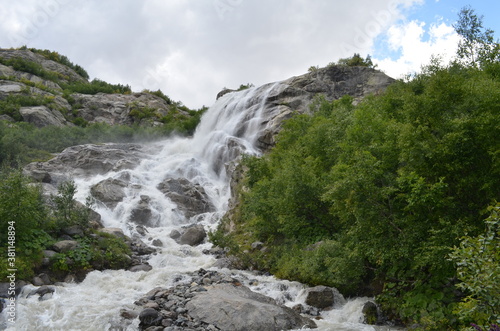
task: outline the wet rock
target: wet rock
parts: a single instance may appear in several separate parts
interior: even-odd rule
[[[176,231],[175,229],[170,232],[169,237],[175,240],[179,239],[181,237],[181,233],[177,230]]]
[[[197,331],[238,330],[283,330],[292,328],[315,327],[315,323],[289,308],[278,305],[274,300],[261,294],[256,293],[241,284],[239,280],[212,270],[201,269],[187,275],[191,278],[186,279],[184,275],[174,278],[174,282],[179,282],[176,286],[169,288],[156,288],[150,291],[142,298],[134,302],[143,309],[155,307],[162,319],[161,323],[156,325],[164,326],[166,330],[193,330]],[[149,327],[141,327],[141,330],[149,330]]]
[[[77,241],[73,240],[64,240],[62,241],[56,242],[56,243],[52,245],[52,249],[55,251],[59,253],[63,253],[76,249],[79,245],[79,243]]]
[[[55,291],[55,287],[51,286],[43,285],[35,291],[35,294],[42,296],[48,293],[53,293]]]
[[[152,241],[152,245],[156,247],[163,247],[163,243],[160,239],[156,239]]]
[[[67,283],[74,283],[78,281],[77,276],[72,274],[68,274],[64,279],[64,282]]]
[[[147,271],[145,272],[152,270],[152,266],[148,264],[139,264],[141,265],[136,265],[129,268],[129,271],[136,272],[143,271]]]
[[[233,92],[234,92],[236,91],[232,89],[228,89],[226,88],[222,90],[217,94],[216,99],[216,100],[220,98],[226,94]]]
[[[91,187],[90,191],[93,197],[100,201],[109,208],[114,209],[118,203],[122,201],[125,196],[125,192],[124,189],[128,186],[128,182],[122,179],[108,178]]]
[[[196,215],[208,212],[214,212],[215,208],[210,199],[201,185],[195,184],[184,178],[167,178],[160,183],[157,188],[176,204],[178,208],[188,219]]]
[[[42,279],[43,285],[48,285],[52,284],[52,281],[48,274],[44,273],[42,273],[37,276],[41,281]]]
[[[140,225],[147,226],[155,226],[155,225],[152,219],[152,211],[149,205],[150,201],[150,197],[145,195],[141,195],[140,200],[136,207],[131,211],[130,221]]]
[[[126,309],[121,309],[120,312],[120,316],[124,318],[125,319],[129,319],[131,320],[137,318],[139,315],[139,313],[135,311]]]
[[[311,306],[322,309],[332,307],[337,304],[342,306],[345,302],[345,300],[338,290],[334,288],[323,286],[318,286],[306,289],[306,296],[305,303]]]
[[[36,276],[32,278],[32,284],[35,286],[40,286],[44,285],[44,283],[42,279],[40,277]]]
[[[155,326],[160,324],[161,322],[161,318],[158,311],[152,308],[146,308],[139,313],[140,327],[142,328],[146,328],[150,326]]]
[[[54,158],[45,162],[37,162],[31,163],[24,167],[24,173],[35,180],[51,184],[56,187],[61,183],[69,180],[74,177],[93,175],[104,174],[110,171],[117,171],[134,168],[144,159],[148,157],[145,151],[146,147],[138,144],[88,144],[84,145],[73,146],[65,149]],[[153,147],[147,147],[151,149],[156,149]]]
[[[206,237],[207,235],[205,230],[203,226],[201,225],[196,225],[188,228],[185,231],[179,238],[178,240],[179,244],[185,245],[196,246],[202,243]]]
[[[293,310],[287,307],[277,305],[273,299],[254,292],[243,286],[235,286],[231,284],[218,284],[213,286],[205,292],[200,292],[189,301],[186,305],[189,315],[206,323],[211,324],[223,330],[279,330],[296,329],[304,327],[312,328],[316,327],[315,323],[311,320],[303,317]]]
[[[141,256],[144,255],[148,255],[153,253],[156,252],[156,249],[148,246],[138,238],[134,238],[129,242],[129,246],[134,253]]]

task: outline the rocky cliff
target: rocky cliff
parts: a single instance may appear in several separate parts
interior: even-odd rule
[[[138,93],[132,93],[129,86],[115,85],[109,84],[99,80],[94,80],[89,82],[83,69],[78,72],[72,67],[58,62],[50,58],[58,59],[62,58],[55,52],[49,53],[26,49],[0,49],[0,102],[4,103],[0,111],[0,119],[14,121],[25,121],[39,127],[50,126],[79,125],[91,123],[105,123],[111,125],[125,125],[138,124],[148,126],[158,126],[163,124],[167,118],[186,117],[190,116],[187,108],[181,106],[160,93],[150,93],[146,91]]]
[[[354,103],[359,103],[365,96],[380,93],[395,80],[379,71],[372,68],[360,66],[330,65],[324,68],[320,68],[303,75],[289,78],[281,82],[278,87],[268,97],[264,106],[263,115],[266,128],[258,140],[259,147],[265,152],[275,144],[275,136],[279,131],[283,122],[294,114],[309,113],[311,104],[316,96],[321,95],[329,101],[337,99],[347,94],[354,98]],[[222,98],[235,93],[244,93],[234,91],[224,90],[217,96]],[[249,107],[253,106],[250,101]]]

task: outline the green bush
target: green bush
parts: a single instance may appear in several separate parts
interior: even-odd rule
[[[333,102],[318,99],[313,106],[313,115],[298,115],[287,121],[277,138],[277,146],[262,158],[246,157],[243,164],[248,168],[240,206],[235,213],[238,230],[223,240],[247,248],[249,240],[265,242],[269,249],[264,256],[250,251],[250,258],[276,275],[313,284],[323,283],[341,288],[348,294],[378,294],[378,302],[393,319],[408,323],[419,323],[430,330],[439,330],[457,326],[459,322],[453,312],[456,308],[455,267],[447,257],[465,233],[476,237],[481,231],[482,212],[500,193],[500,164],[498,156],[500,129],[498,125],[500,81],[494,70],[488,71],[453,65],[447,67],[435,66],[407,82],[399,81],[389,87],[385,94],[367,98],[355,108],[349,96]],[[321,241],[327,243],[310,250],[306,247]]]
[[[456,265],[458,278],[461,282],[457,284],[458,288],[468,294],[459,304],[456,309],[457,314],[464,325],[469,325],[473,323],[485,329],[487,329],[495,324],[500,326],[500,212],[500,203],[488,208],[490,215],[485,221],[486,229],[485,233],[475,237],[467,236],[462,237],[459,246],[454,248],[450,255],[451,259]]]

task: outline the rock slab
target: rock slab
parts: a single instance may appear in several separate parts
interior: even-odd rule
[[[305,327],[312,328],[316,327],[315,323],[311,320],[301,316],[291,309],[287,307],[277,305],[274,300],[261,294],[253,292],[248,288],[243,286],[236,286],[232,284],[216,284],[205,292],[200,292],[190,301],[186,305],[189,315],[204,322],[215,326],[222,330],[246,331],[257,330],[282,330],[295,329]]]

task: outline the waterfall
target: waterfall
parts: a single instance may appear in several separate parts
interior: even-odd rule
[[[134,301],[155,287],[168,287],[177,283],[184,273],[210,267],[215,261],[214,257],[201,253],[205,249],[210,248],[211,244],[207,243],[194,247],[178,244],[168,236],[173,229],[196,222],[204,225],[206,229],[213,229],[226,210],[230,194],[229,181],[226,165],[243,153],[258,155],[259,151],[254,144],[265,127],[264,105],[267,99],[285,86],[281,83],[275,83],[224,95],[203,115],[200,125],[192,138],[174,137],[148,145],[149,154],[135,169],[110,172],[99,176],[74,178],[78,188],[77,199],[84,202],[92,186],[107,178],[118,178],[125,175],[130,179],[125,198],[112,209],[100,204],[96,207],[105,226],[121,228],[127,236],[138,236],[136,226],[130,220],[133,207],[147,196],[151,210],[151,221],[147,227],[147,235],[141,239],[150,246],[155,240],[162,242],[162,247],[148,261],[153,268],[150,272],[135,272],[119,270],[91,271],[83,282],[58,284],[51,299],[40,301],[37,296],[28,294],[36,287],[26,286],[17,301],[17,320],[14,328],[6,323],[5,313],[0,320],[0,329],[7,327],[8,330],[138,330],[138,320],[123,320],[120,316],[120,309],[134,309]],[[167,198],[157,187],[166,178],[184,178],[203,188],[216,210],[188,218],[176,208],[176,204]],[[254,290],[273,297],[283,304],[291,306],[299,302],[304,286],[298,283],[277,280],[272,277],[255,276],[245,272],[224,269],[220,271],[233,274]],[[344,321],[326,312],[319,323],[320,330],[341,330],[340,325],[345,325],[344,330],[375,330],[371,327],[360,324],[359,316]],[[259,286],[251,286],[250,278],[258,278]]]

